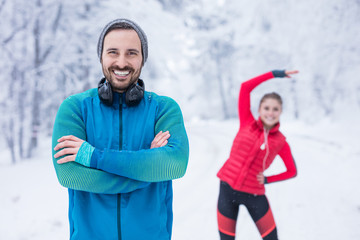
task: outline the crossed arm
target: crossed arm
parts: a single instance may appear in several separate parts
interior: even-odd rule
[[[185,172],[188,159],[188,142],[183,122],[181,111],[178,105],[173,101],[169,101],[165,100],[161,102],[161,106],[158,111],[158,118],[155,126],[154,131],[158,133],[152,141],[150,149],[137,151],[119,151],[108,149],[97,149],[93,150],[91,161],[96,160],[94,165],[83,165],[77,161],[77,156],[86,144],[92,147],[89,143],[84,144],[86,141],[86,134],[85,127],[82,117],[80,105],[81,100],[73,97],[69,100],[65,100],[59,110],[55,121],[53,133],[53,162],[60,184],[68,188],[84,191],[108,194],[130,192],[147,186],[152,182],[169,180],[182,177]],[[171,138],[169,131],[176,135]],[[170,130],[162,133],[163,129]],[[84,150],[81,155],[86,154]]]
[[[74,162],[76,158],[78,152],[81,146],[85,141],[75,136],[71,135],[67,135],[62,137],[58,139],[58,143],[53,150],[58,151],[54,156],[56,158],[60,158],[56,163],[61,164],[69,162]],[[164,132],[160,131],[154,138],[151,144],[150,150],[151,149],[165,146],[168,142],[170,135],[169,131]]]
[[[114,194],[119,193],[124,193],[147,187],[150,183],[141,181],[137,181],[132,179],[121,176],[119,176],[96,169],[86,167],[72,161],[65,164],[58,164],[57,162],[59,159],[55,157],[56,153],[55,147],[59,144],[58,140],[64,136],[72,136],[78,139],[86,139],[86,132],[84,123],[82,119],[80,105],[81,97],[70,97],[63,102],[60,107],[57,114],[54,125],[52,138],[53,154],[53,162],[59,183],[63,186],[70,189],[78,190],[96,193]]]

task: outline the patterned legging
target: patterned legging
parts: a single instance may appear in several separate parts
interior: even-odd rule
[[[261,237],[265,240],[278,240],[276,226],[269,203],[265,195],[255,195],[243,192],[237,191],[233,189],[225,182],[220,182],[220,192],[218,202],[218,210],[217,212],[218,226],[221,240],[234,240],[235,236],[236,222],[239,210],[239,206],[242,204],[246,207],[257,227],[260,233]]]

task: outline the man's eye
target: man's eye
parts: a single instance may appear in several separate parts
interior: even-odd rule
[[[117,54],[117,51],[113,50],[111,50],[107,52],[110,56],[111,55]]]

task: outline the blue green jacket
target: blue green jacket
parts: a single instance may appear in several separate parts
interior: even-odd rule
[[[52,158],[59,183],[68,189],[69,202],[70,239],[77,240],[100,239],[145,240],[171,240],[172,222],[172,179],[180,178],[185,174],[189,155],[189,145],[181,111],[176,102],[170,98],[146,92],[140,104],[134,107],[128,107],[125,103],[123,94],[114,94],[113,106],[107,106],[100,101],[96,89],[92,89],[83,93],[70,96],[61,104],[56,117],[53,130],[52,144],[54,149],[59,138],[66,135],[73,135],[87,141],[82,144],[75,161],[63,164],[56,164],[58,159]],[[169,131],[171,135],[166,146],[158,148],[150,149],[151,143],[154,137],[159,131]]]

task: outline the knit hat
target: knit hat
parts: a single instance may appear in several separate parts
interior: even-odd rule
[[[124,27],[126,29],[132,29],[136,31],[138,35],[141,42],[141,47],[143,59],[143,65],[146,61],[148,56],[148,45],[147,38],[145,32],[141,29],[139,25],[138,25],[134,22],[130,20],[122,18],[123,19],[116,19],[110,22],[105,26],[100,35],[98,42],[97,48],[98,56],[101,62],[101,59],[103,48],[104,39],[107,33],[114,29],[118,29],[116,25]]]

